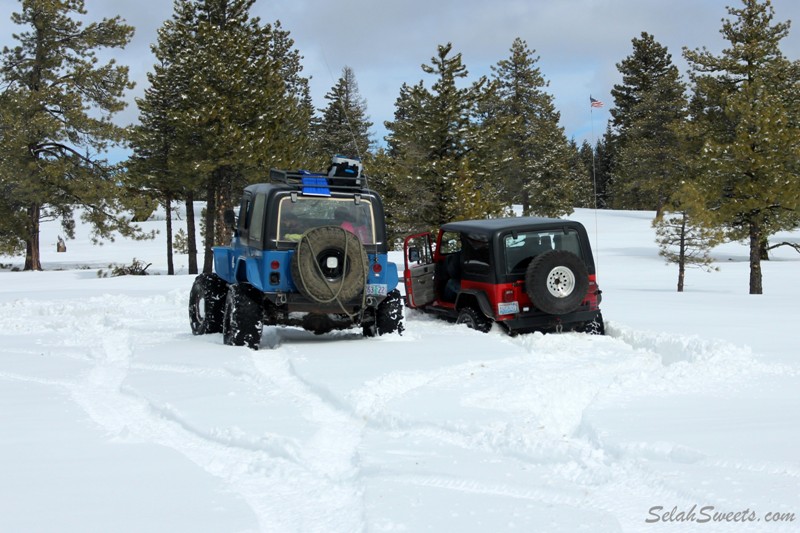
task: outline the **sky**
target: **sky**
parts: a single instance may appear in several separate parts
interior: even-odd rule
[[[310,79],[313,103],[318,109],[326,106],[325,94],[334,86],[346,65],[353,69],[373,127],[374,138],[383,145],[384,121],[391,120],[401,84],[423,81],[430,88],[434,78],[423,73],[420,65],[429,63],[440,44],[453,43],[453,53],[461,53],[471,81],[491,73],[491,66],[509,57],[511,44],[519,36],[540,59],[537,64],[548,82],[567,137],[591,142],[603,134],[613,102],[609,94],[614,84],[622,81],[616,65],[633,52],[631,40],[646,31],[671,52],[673,60],[683,74],[688,70],[681,53],[683,46],[693,49],[705,47],[717,54],[726,45],[719,32],[728,6],[740,7],[741,0],[504,0],[409,0],[390,2],[379,0],[256,0],[251,13],[266,22],[280,21],[284,29],[288,30],[303,58],[303,74]],[[136,88],[128,93],[129,107],[114,119],[120,124],[136,123],[138,115],[134,101],[147,87],[146,73],[152,69],[154,58],[150,50],[158,29],[172,14],[173,4],[167,0],[85,0],[88,21],[119,15],[137,30],[131,43],[124,50],[112,52],[118,62],[128,66]],[[800,59],[800,3],[796,0],[772,0],[776,21],[798,21],[782,44],[786,57]],[[11,34],[20,30],[10,22],[10,14],[20,8],[19,0],[0,0],[0,47],[13,44]],[[605,108],[590,110],[589,95],[605,103]]]

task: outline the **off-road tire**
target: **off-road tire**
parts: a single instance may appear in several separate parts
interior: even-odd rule
[[[312,228],[301,237],[291,261],[292,278],[300,293],[307,298],[317,303],[348,302],[362,294],[366,283],[369,267],[367,253],[357,236],[341,228],[333,226]],[[334,269],[327,269],[325,264],[328,257],[336,257],[341,263],[341,267]]]
[[[362,323],[362,331],[363,337],[368,338],[372,338],[378,336],[378,331],[376,321],[372,317],[368,322]]]
[[[399,290],[395,289],[388,293],[387,297],[378,305],[376,312],[376,318],[377,334],[380,335],[390,334],[396,332],[401,335],[404,330],[403,319],[403,301],[401,296]]]
[[[604,321],[601,313],[598,313],[595,319],[591,321],[585,323],[577,330],[590,335],[605,335],[605,330]]]
[[[584,263],[577,255],[565,250],[552,250],[538,256],[529,264],[525,275],[526,292],[536,308],[548,314],[559,315],[570,313],[579,307],[588,292],[588,272]]]
[[[490,331],[493,323],[493,321],[486,317],[483,313],[470,306],[460,309],[456,322],[458,324],[463,324],[472,329],[485,333]]]
[[[223,340],[226,345],[241,346],[247,346],[252,349],[258,349],[261,340],[262,328],[263,310],[258,298],[259,292],[248,284],[244,283],[230,285],[226,297],[223,324]]]
[[[198,335],[217,333],[222,332],[222,328],[227,290],[227,283],[215,274],[202,273],[196,277],[190,292],[188,309],[192,333]]]

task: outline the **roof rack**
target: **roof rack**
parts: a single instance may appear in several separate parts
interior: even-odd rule
[[[335,156],[327,173],[315,173],[303,170],[295,171],[290,171],[274,169],[270,169],[270,181],[275,182],[302,186],[304,194],[330,195],[330,190],[355,190],[360,191],[366,188],[367,184],[366,177],[362,172],[362,166],[359,160],[345,158],[341,156]]]

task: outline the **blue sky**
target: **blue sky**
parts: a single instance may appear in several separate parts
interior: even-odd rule
[[[382,122],[391,120],[401,84],[424,80],[428,87],[433,82],[419,67],[434,57],[437,45],[452,42],[454,51],[461,53],[472,80],[490,72],[490,66],[507,57],[514,38],[522,37],[540,58],[538,64],[549,84],[567,136],[580,142],[603,134],[612,103],[609,90],[621,79],[615,65],[632,52],[631,40],[646,31],[667,47],[683,74],[687,70],[680,49],[704,47],[718,53],[725,46],[719,32],[728,5],[739,7],[742,0],[520,0],[406,0],[402,2],[375,0],[256,0],[252,13],[268,23],[279,19],[303,56],[304,75],[311,76],[312,97],[316,107],[325,107],[324,96],[339,77],[344,66],[353,68],[379,142],[386,133]],[[130,66],[130,73],[137,86],[129,95],[130,106],[115,119],[120,123],[135,123],[138,114],[132,98],[141,95],[154,60],[149,48],[161,24],[172,15],[172,3],[164,0],[85,0],[89,21],[118,14],[137,29],[133,42],[123,51],[115,51],[117,62]],[[800,3],[796,0],[773,0],[776,21],[793,20],[797,22],[782,47],[789,58],[800,59]],[[10,14],[21,6],[17,0],[0,0],[0,46],[11,44],[10,34],[19,30],[10,23]],[[606,103],[604,108],[590,113],[589,94]]]

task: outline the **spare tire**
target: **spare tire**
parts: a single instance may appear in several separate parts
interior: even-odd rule
[[[336,301],[342,303],[350,301],[363,293],[368,274],[368,259],[366,251],[357,236],[346,230],[333,226],[325,226],[311,229],[304,234],[299,241],[291,262],[292,278],[300,293],[318,303],[328,303]]]
[[[555,315],[562,315],[573,311],[579,307],[588,292],[588,271],[582,260],[578,256],[571,252],[563,250],[551,250],[536,257],[528,266],[525,277],[526,291],[534,306],[544,312]]]

